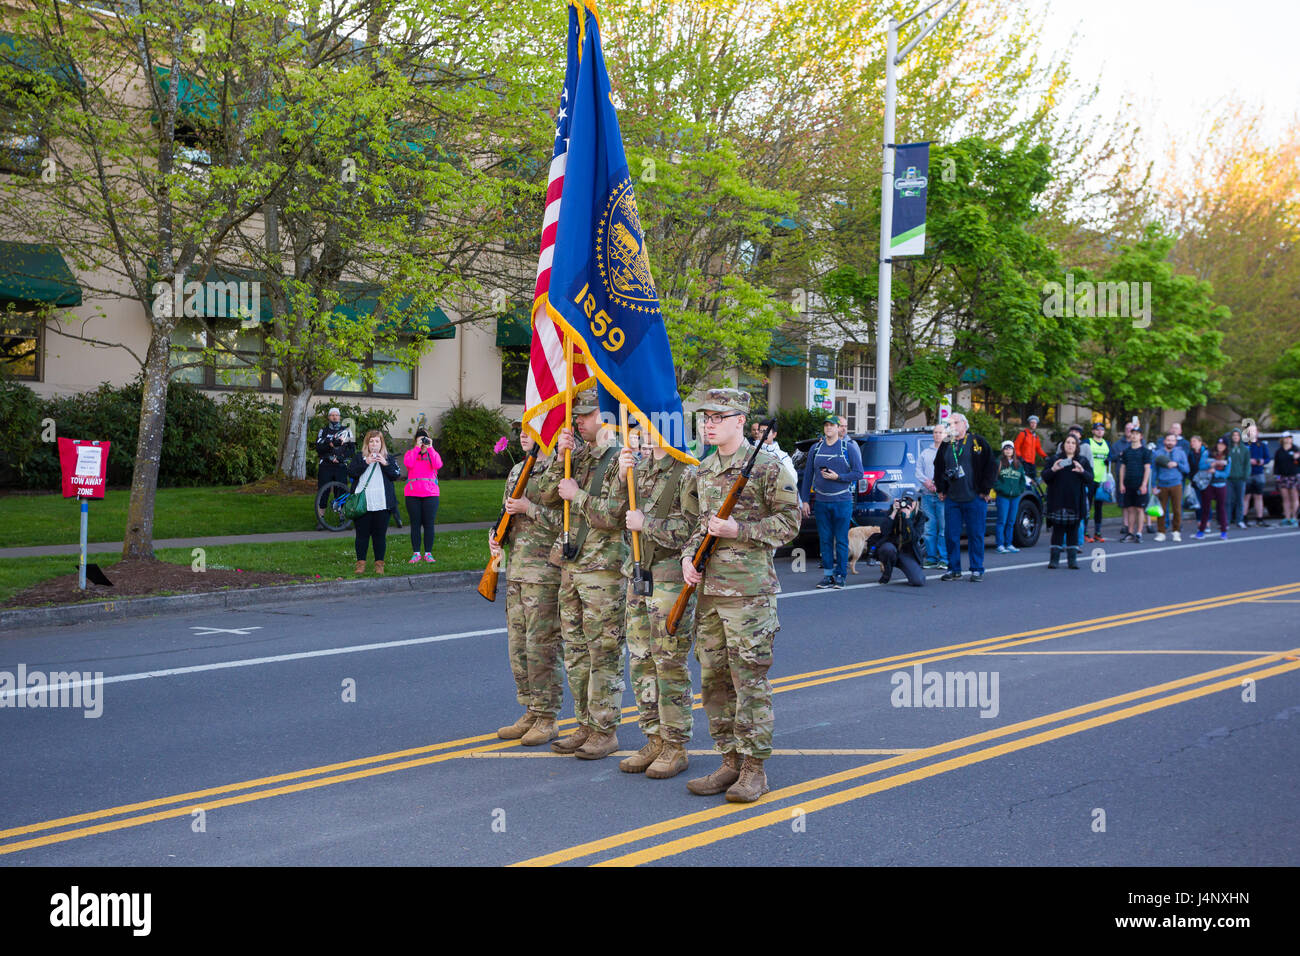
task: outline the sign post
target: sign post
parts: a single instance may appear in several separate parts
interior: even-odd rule
[[[108,457],[111,441],[98,441],[76,440],[58,437],[58,449],[61,469],[63,497],[76,498],[80,500],[80,542],[79,589],[86,590],[86,577],[88,525],[88,503],[91,498],[104,498]]]

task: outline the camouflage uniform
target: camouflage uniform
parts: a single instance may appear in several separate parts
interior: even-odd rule
[[[617,474],[617,446],[598,446],[592,443],[583,445],[571,455],[571,475],[580,487],[571,504],[571,540],[576,536],[579,518],[590,526],[583,547],[573,560],[563,560],[562,535],[556,538],[551,554],[551,563],[560,568],[559,611],[565,666],[578,724],[602,733],[614,733],[621,718],[624,640],[623,617],[624,588],[619,569],[628,551],[622,534],[627,505]],[[559,454],[539,479],[540,503],[561,510],[563,502],[556,489],[563,478],[563,454]],[[586,490],[601,457],[608,452],[612,456],[599,489],[590,495]]]
[[[669,454],[656,461],[647,453],[634,467],[637,507],[646,517],[640,536],[643,566],[650,571],[654,585],[650,597],[633,594],[631,584],[633,564],[630,555],[623,565],[623,575],[628,580],[625,625],[629,658],[629,673],[639,713],[639,725],[643,732],[683,746],[690,741],[693,725],[693,699],[690,675],[686,659],[693,637],[692,613],[689,605],[674,636],[666,633],[666,621],[684,585],[679,554],[698,521],[697,499],[694,493],[694,468],[686,465],[676,489],[677,499],[662,519],[652,516],[664,495],[670,494],[675,461]]]
[[[794,481],[778,459],[760,450],[747,484],[731,514],[740,529],[736,539],[719,538],[697,591],[696,628],[696,655],[701,664],[702,700],[717,751],[765,760],[770,756],[773,728],[772,694],[766,675],[771,665],[774,637],[779,625],[774,596],[780,589],[773,562],[773,550],[794,540],[800,528],[799,500]],[[707,534],[707,521],[721,507],[754,446],[744,439],[738,449],[728,457],[717,450],[703,460],[696,472],[695,493],[700,521],[680,557],[690,559]],[[748,409],[748,393],[719,388],[708,393],[711,408]]]
[[[518,702],[534,714],[554,718],[562,705],[561,647],[558,605],[559,570],[548,561],[552,546],[562,528],[562,520],[558,511],[539,505],[538,472],[544,470],[545,462],[537,461],[522,494],[531,501],[528,512],[511,518],[503,545],[508,545],[506,605],[508,628],[507,643],[511,669],[516,685]],[[523,466],[522,462],[514,466],[507,479],[503,499],[511,493]]]

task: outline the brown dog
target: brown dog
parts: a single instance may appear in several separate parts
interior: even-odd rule
[[[848,533],[849,557],[849,572],[857,574],[856,563],[862,555],[871,536],[881,531],[880,526],[860,526],[849,528]],[[868,565],[872,560],[868,558]]]

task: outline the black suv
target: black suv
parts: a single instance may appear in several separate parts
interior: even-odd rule
[[[916,475],[916,466],[922,449],[933,447],[932,428],[917,428],[853,434],[848,437],[858,443],[863,463],[863,476],[859,481],[851,522],[853,526],[881,525],[887,517],[893,500],[906,492],[919,497],[920,485]],[[1017,548],[1032,548],[1037,542],[1041,531],[1044,508],[1042,497],[1034,486],[1027,484],[1018,501],[1013,541]],[[797,442],[792,460],[801,481],[807,454],[818,439]],[[802,520],[799,538],[817,539],[816,519],[809,517]],[[996,508],[989,505],[985,536],[993,536],[995,532]]]

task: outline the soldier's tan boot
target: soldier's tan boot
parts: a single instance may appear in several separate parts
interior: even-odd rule
[[[741,756],[734,752],[723,753],[723,763],[717,770],[707,776],[693,779],[687,782],[687,789],[692,793],[699,795],[715,795],[724,791],[739,779],[741,767]]]
[[[534,726],[537,716],[531,712],[527,711],[512,724],[499,728],[496,733],[500,739],[509,740],[515,740],[524,737],[527,731]]]
[[[619,769],[624,772],[631,773],[640,773],[645,772],[658,756],[663,745],[663,739],[658,734],[648,734],[647,743],[635,754],[626,758],[619,763]]]
[[[532,726],[523,736],[520,742],[526,746],[537,746],[555,739],[558,735],[557,724],[555,716],[537,715],[536,719]]]
[[[567,755],[572,755],[582,746],[586,743],[591,731],[587,726],[580,724],[573,733],[552,743],[550,748],[555,752]]]
[[[574,753],[577,758],[589,760],[601,759],[619,750],[619,744],[616,731],[604,732],[592,730],[585,743]]]
[[[366,560],[357,560],[355,567],[355,574],[360,575],[364,574],[366,569]]]
[[[689,764],[689,759],[684,746],[670,741],[665,741],[655,760],[645,771],[647,777],[657,779],[666,779],[674,776],[686,769]]]
[[[727,790],[726,798],[729,802],[748,803],[756,801],[769,790],[762,760],[747,756],[741,769],[739,779]]]
[[[385,574],[385,562],[382,560],[375,560],[375,570],[376,574],[381,575]]]

